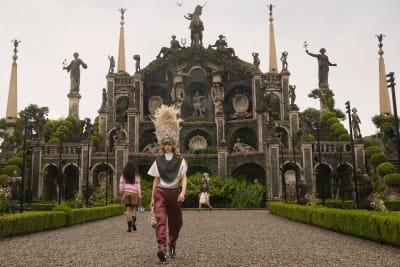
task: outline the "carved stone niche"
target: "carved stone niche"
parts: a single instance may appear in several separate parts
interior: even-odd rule
[[[203,136],[199,135],[195,135],[197,136],[193,136],[189,141],[189,148],[193,150],[194,151],[199,151],[205,148],[207,148],[208,144],[206,139]]]
[[[244,94],[237,94],[233,96],[232,101],[233,107],[235,112],[232,117],[233,118],[238,118],[238,119],[242,118],[246,118],[252,115],[248,112],[247,111],[249,107],[249,101],[248,97]]]
[[[150,97],[148,103],[148,109],[150,114],[154,114],[156,110],[162,106],[163,102],[163,98],[157,95]]]

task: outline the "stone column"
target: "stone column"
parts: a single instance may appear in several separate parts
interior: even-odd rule
[[[115,168],[113,180],[113,194],[114,198],[120,199],[121,195],[121,192],[119,192],[119,179],[121,175],[122,171],[122,170],[128,159],[128,147],[124,140],[120,140],[116,139],[115,142],[114,146],[115,158],[115,165],[114,163]]]
[[[92,181],[93,181],[92,177],[91,168],[91,162],[92,150],[93,148],[92,143],[89,138],[89,140],[82,141],[81,145],[81,176],[79,182],[79,190],[80,194],[84,194],[83,192],[83,188],[88,182],[89,186],[92,185]]]
[[[291,139],[293,138],[297,138],[297,132],[299,128],[299,110],[297,106],[291,106],[289,111],[290,129],[290,136],[289,145],[291,152],[293,149]]]
[[[289,120],[289,95],[288,97],[289,80],[290,72],[286,70],[284,70],[281,72],[282,82],[281,101],[281,102],[283,106],[281,108],[281,112],[283,112],[283,117],[282,115],[283,120]]]
[[[32,165],[32,174],[31,179],[32,199],[36,200],[40,198],[41,197],[41,193],[39,189],[39,182],[41,178],[42,180],[42,167],[41,163],[42,153],[42,147],[45,143],[41,141],[36,141],[38,142],[35,142],[32,148],[32,159],[31,157]]]
[[[218,150],[218,176],[222,178],[226,178],[228,176],[227,173],[227,160],[228,150],[226,144],[221,144]]]
[[[266,149],[266,178],[267,176],[266,187],[267,190],[266,195],[267,199],[278,199],[282,198],[282,185],[280,177],[281,177],[280,173],[279,158],[279,140],[269,140],[269,143]]]
[[[354,145],[355,161],[356,167],[355,165],[355,170],[358,172],[362,173],[366,173],[365,162],[364,144],[363,143],[361,138],[355,138],[354,141]]]
[[[101,108],[98,112],[99,114],[99,133],[102,138],[100,139],[99,148],[100,151],[104,151],[105,149],[106,144],[108,143],[108,113],[109,113],[108,109],[104,108],[106,109]]]
[[[128,125],[127,126],[129,147],[129,151],[132,152],[138,152],[139,148],[139,113],[136,108],[128,108],[127,113],[127,121]]]
[[[316,183],[315,176],[313,170],[313,156],[312,145],[312,141],[308,139],[303,139],[300,145],[302,156],[302,163],[304,175],[304,179],[307,186],[307,193],[313,195],[316,191]]]

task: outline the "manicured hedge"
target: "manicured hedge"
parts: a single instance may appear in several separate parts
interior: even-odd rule
[[[24,234],[42,231],[61,227],[76,224],[102,219],[113,216],[124,214],[124,206],[117,204],[115,205],[110,205],[101,207],[72,209],[64,205],[56,206],[53,211],[27,211],[23,213],[9,214],[0,216],[0,238],[4,237]]]
[[[53,229],[65,226],[66,213],[62,212],[35,211],[33,212],[28,212],[12,214],[4,215],[0,217],[0,238],[4,237],[24,234],[42,231],[50,229]]]
[[[303,206],[291,204],[287,204],[280,202],[270,202],[268,208],[271,213],[301,222],[318,226],[331,230],[372,240],[389,244],[400,247],[400,212],[380,212],[361,210],[349,210],[335,209],[323,207],[317,207]]]

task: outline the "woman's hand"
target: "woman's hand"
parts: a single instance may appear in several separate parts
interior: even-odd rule
[[[185,196],[185,195],[181,192],[178,197],[178,202],[184,202]]]

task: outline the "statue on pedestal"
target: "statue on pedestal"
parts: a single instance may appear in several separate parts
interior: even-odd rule
[[[79,92],[80,80],[80,66],[82,66],[86,70],[87,66],[79,57],[79,53],[75,52],[73,55],[74,59],[69,63],[71,64],[66,65],[66,60],[64,60],[63,65],[63,69],[67,70],[70,74],[70,78],[71,82],[70,89],[71,92]]]
[[[329,88],[328,82],[329,66],[337,66],[337,64],[334,64],[330,62],[328,56],[325,55],[326,51],[325,47],[320,49],[320,54],[316,54],[310,53],[306,48],[306,53],[311,56],[317,58],[318,60],[319,72],[318,70],[319,85],[320,89],[325,88]]]

